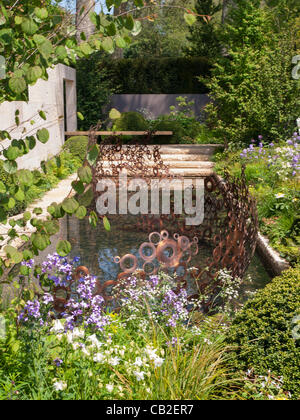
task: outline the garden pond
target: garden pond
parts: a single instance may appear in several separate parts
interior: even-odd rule
[[[106,231],[101,223],[95,228],[90,225],[87,219],[80,220],[73,216],[65,216],[60,222],[61,227],[59,233],[52,237],[50,246],[37,257],[35,257],[35,263],[42,263],[48,254],[56,253],[56,245],[59,239],[68,240],[72,246],[70,257],[80,257],[80,264],[85,266],[89,269],[90,273],[99,277],[101,283],[110,280],[115,280],[121,271],[119,265],[114,262],[114,257],[132,254],[136,256],[138,261],[138,266],[142,268],[142,260],[139,255],[139,249],[141,244],[148,241],[149,234],[137,229],[132,221],[133,216],[125,217],[114,217],[111,221],[111,231]],[[272,278],[264,266],[259,256],[255,254],[247,271],[244,277],[240,298],[241,302],[245,300],[248,292],[252,292],[265,286]],[[205,267],[205,262],[212,254],[212,250],[208,245],[199,245],[199,250],[197,255],[193,257],[188,267],[201,266]]]

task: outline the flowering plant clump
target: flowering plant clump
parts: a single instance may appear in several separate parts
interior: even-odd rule
[[[122,280],[115,289],[114,294],[117,299],[120,302],[122,314],[126,314],[127,319],[138,321],[137,326],[140,330],[145,331],[149,328],[149,322],[144,321],[148,318],[160,325],[167,327],[175,327],[179,324],[187,323],[190,315],[189,314],[192,308],[197,306],[198,302],[188,300],[187,291],[183,287],[175,292],[177,285],[176,281],[166,274],[162,272],[158,275],[149,276],[149,279],[141,278],[138,274],[132,276],[128,279]]]
[[[264,147],[262,135],[258,139],[259,143],[258,147],[254,145],[255,140],[253,139],[249,147],[243,150],[240,157],[247,162],[252,161],[262,161],[266,163],[269,168],[276,172],[280,179],[287,179],[291,176],[295,177],[295,176],[299,175],[300,169],[300,136],[295,132],[291,139],[287,140],[285,145],[279,146],[272,143],[265,146]]]
[[[253,369],[248,369],[245,376],[244,391],[245,397],[249,397],[249,395],[257,400],[291,400],[291,393],[287,391],[284,391],[284,386],[283,377],[277,377],[271,374],[269,370],[267,375],[255,375]]]
[[[41,325],[48,325],[54,317],[61,317],[65,319],[64,330],[73,330],[79,324],[83,324],[85,328],[90,328],[91,331],[98,330],[102,330],[112,320],[104,312],[104,301],[103,297],[95,294],[96,284],[97,280],[95,276],[83,275],[75,282],[73,278],[74,271],[79,262],[79,258],[75,257],[72,261],[57,254],[49,255],[46,260],[42,263],[41,270],[35,269],[34,273],[39,281],[40,286],[46,285],[49,291],[43,294],[42,299],[36,298],[27,302],[18,317],[19,322],[37,322]],[[55,289],[60,288],[67,288],[71,289],[70,298],[65,300],[64,311],[57,314],[53,306]],[[30,260],[30,263],[25,263],[29,268],[28,277],[30,278],[32,274],[34,266],[34,260]]]

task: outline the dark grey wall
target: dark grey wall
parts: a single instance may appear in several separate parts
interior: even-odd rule
[[[155,117],[161,115],[170,113],[170,106],[176,105],[176,98],[180,96],[187,97],[187,101],[195,101],[194,110],[196,116],[203,114],[203,109],[210,101],[208,95],[202,94],[117,94],[112,97],[109,107],[114,108],[121,112],[134,111],[139,111],[142,109],[146,109]]]

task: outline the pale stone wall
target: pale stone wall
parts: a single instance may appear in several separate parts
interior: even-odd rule
[[[116,108],[119,112],[137,111],[141,111],[141,109],[147,110],[155,118],[161,115],[168,114],[170,113],[170,106],[176,106],[177,104],[176,98],[180,96],[187,98],[187,101],[194,101],[194,105],[192,108],[198,118],[203,119],[205,118],[204,110],[205,106],[211,101],[208,95],[204,94],[186,94],[116,94],[112,96],[110,104],[106,108],[106,112],[112,108]]]
[[[64,142],[64,131],[77,131],[76,86],[76,70],[64,65],[60,64],[48,71],[49,77],[48,81],[40,80],[34,85],[29,87],[29,102],[5,102],[0,105],[0,130],[8,130],[13,138],[20,139],[33,134],[39,129],[43,127],[48,128],[50,135],[50,140],[45,144],[38,142],[35,148],[27,154],[17,159],[19,168],[34,169],[40,167],[40,162],[50,158],[59,153]],[[21,122],[26,122],[18,128],[15,123],[15,112],[17,109],[21,112],[19,116]],[[67,125],[65,128],[64,115],[64,79],[66,82],[66,119]],[[46,113],[47,119],[46,122],[37,114],[41,109]],[[0,146],[5,148],[9,146],[10,140],[0,141]],[[34,125],[29,124],[31,120],[35,121]],[[26,128],[26,132],[22,133],[24,125]]]

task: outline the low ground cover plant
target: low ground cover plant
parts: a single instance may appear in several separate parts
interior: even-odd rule
[[[295,132],[287,141],[265,144],[262,135],[256,140],[251,141],[249,147],[237,152],[227,152],[216,156],[216,169],[221,175],[226,167],[233,174],[238,175],[241,170],[241,165],[246,164],[245,174],[252,191],[257,200],[258,213],[261,232],[269,238],[273,247],[278,250],[280,254],[293,264],[299,261],[300,255],[299,247],[300,243],[300,223],[299,219],[300,193],[299,180],[300,168],[299,164],[300,154],[300,136]]]
[[[164,274],[153,276],[147,280],[134,276],[127,281],[126,287],[115,291],[115,297],[121,306],[119,312],[106,311],[103,297],[94,294],[97,279],[92,276],[82,276],[72,288],[72,294],[62,313],[58,313],[53,298],[58,287],[66,287],[78,263],[78,259],[69,260],[55,255],[49,255],[40,268],[35,266],[33,259],[23,264],[27,279],[34,278],[49,291],[37,296],[32,288],[24,289],[16,297],[14,303],[4,314],[6,322],[6,337],[0,341],[0,399],[202,399],[217,398],[233,383],[226,366],[227,355],[223,344],[224,334],[219,320],[212,318],[196,322],[192,320],[185,289],[174,294],[174,281]]]
[[[71,153],[66,150],[60,153],[59,155],[54,157],[46,162],[42,162],[41,169],[34,170],[32,179],[25,187],[26,197],[21,196],[19,201],[16,202],[14,208],[13,206],[7,215],[12,216],[20,213],[24,211],[28,205],[38,198],[42,197],[44,193],[55,187],[59,182],[75,172],[81,166],[81,160],[75,153]],[[2,167],[3,166],[0,159],[0,181],[13,190],[16,184],[15,179],[18,179],[18,171],[14,174],[10,174],[4,171]],[[0,191],[0,200],[2,195]]]
[[[97,278],[83,273],[74,281],[73,275],[80,263],[79,258],[69,259],[53,253],[39,267],[31,258],[22,263],[22,275],[11,306],[1,310],[2,330],[0,337],[0,399],[163,399],[288,399],[297,396],[297,372],[289,372],[299,361],[299,349],[297,345],[295,312],[299,309],[299,272],[290,272],[253,298],[241,311],[222,310],[222,304],[215,315],[205,316],[195,309],[199,306],[199,300],[189,301],[185,289],[178,289],[176,280],[163,272],[146,278],[137,273],[122,281],[112,292],[113,303],[108,308],[102,296],[97,294]],[[220,295],[227,298],[227,304],[234,300],[240,285],[226,272],[221,275],[228,287],[223,288]],[[259,339],[264,330],[270,335],[269,346],[279,345],[270,356],[265,353],[265,338]],[[263,315],[255,328],[250,325],[257,317],[256,304]],[[247,334],[256,335],[257,328],[260,335],[253,342],[246,339]],[[243,346],[253,346],[254,350],[251,355],[243,351]],[[274,366],[276,355],[283,357],[282,364]],[[268,311],[269,303],[276,308],[274,315]],[[63,308],[59,303],[68,295]],[[262,354],[266,354],[264,363],[259,361]],[[284,311],[286,301],[289,309]],[[231,316],[235,317],[231,327]]]

